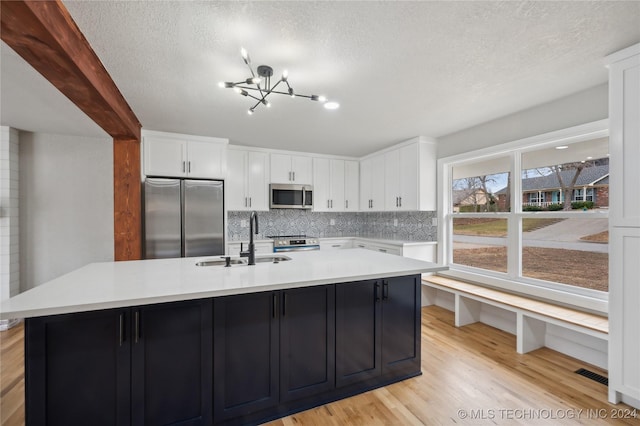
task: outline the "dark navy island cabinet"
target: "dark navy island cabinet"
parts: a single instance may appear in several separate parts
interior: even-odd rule
[[[212,323],[211,299],[110,310],[35,318],[26,320],[26,369],[26,424],[31,425],[149,425],[172,424],[207,425],[212,423],[211,401],[212,395],[211,341]]]
[[[415,275],[346,283],[323,285],[118,309],[26,319],[26,413],[28,425],[167,425],[256,424],[359,393],[420,374],[420,275]]]
[[[286,403],[330,391],[334,388],[335,326],[334,306],[335,302],[335,285],[326,285],[254,294],[214,298],[214,418],[216,422],[234,419],[230,423],[251,423],[267,417],[273,417],[281,410],[288,410]]]
[[[407,276],[350,283],[338,286],[336,292],[336,382],[339,387],[357,383],[377,383],[390,381],[398,377],[409,376],[420,371],[420,276]]]

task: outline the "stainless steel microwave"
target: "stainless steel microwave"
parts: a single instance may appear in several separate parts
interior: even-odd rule
[[[304,209],[311,209],[313,205],[313,187],[310,185],[288,184],[270,184],[270,209],[281,208]]]

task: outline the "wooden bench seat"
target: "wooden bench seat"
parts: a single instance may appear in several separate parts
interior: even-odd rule
[[[433,304],[436,290],[453,293],[455,297],[455,326],[459,327],[479,321],[481,305],[486,304],[498,307],[516,313],[517,323],[516,327],[517,347],[517,353],[525,353],[544,346],[545,337],[547,324],[553,324],[608,341],[608,319],[605,317],[557,305],[520,296],[458,280],[436,275],[423,276],[422,283],[429,289],[426,293],[427,304]]]

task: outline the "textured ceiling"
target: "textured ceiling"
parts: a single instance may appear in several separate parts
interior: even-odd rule
[[[518,2],[514,1],[432,2],[246,2],[64,1],[69,10],[145,128],[193,134],[228,137],[232,143],[273,148],[359,156],[417,135],[438,137],[606,82],[603,56],[640,41],[640,2]],[[255,65],[271,64],[277,77],[286,67],[292,87],[302,94],[323,94],[340,102],[341,108],[331,112],[310,100],[274,95],[271,109],[258,108],[253,116],[246,115],[251,101],[216,85],[220,81],[237,81],[249,76],[238,52],[241,46],[247,49]],[[40,105],[28,105],[14,93],[5,95],[6,83],[30,89],[30,75],[15,70],[17,58],[2,45],[2,124],[29,121],[13,110],[39,111]],[[60,123],[76,122],[78,127],[71,132],[104,135],[95,126],[67,116],[67,109],[60,107]]]

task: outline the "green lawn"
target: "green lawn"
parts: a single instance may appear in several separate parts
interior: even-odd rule
[[[492,219],[470,218],[454,218],[454,234],[461,235],[485,236],[502,237],[507,235],[507,219]],[[547,226],[548,226],[564,219],[531,218],[523,220],[523,232],[527,232]]]

